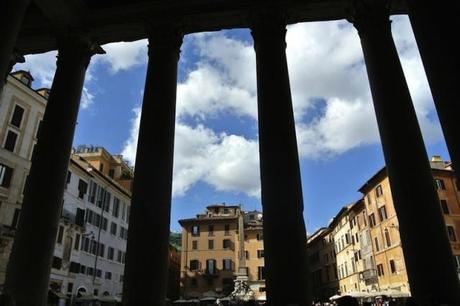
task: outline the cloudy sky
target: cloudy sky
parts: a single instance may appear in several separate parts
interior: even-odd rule
[[[213,203],[241,204],[246,210],[261,209],[258,148],[255,57],[252,38],[248,29],[188,35],[184,38],[179,66],[173,192],[173,208],[171,224],[173,230],[179,230],[178,219],[191,217]],[[346,20],[292,25],[287,28],[287,54],[297,133],[305,207],[305,219],[309,233],[326,225],[342,206],[359,199],[358,188],[383,166],[383,159],[369,87],[357,31]],[[104,146],[113,154],[121,153],[134,165],[140,112],[147,62],[147,42],[143,40],[134,42],[103,45],[108,54],[94,56],[87,73],[74,145],[85,144]],[[429,155],[438,154],[449,160],[429,89],[410,26],[407,17],[394,17],[393,22],[393,33],[421,126]],[[35,78],[34,87],[50,86],[55,68],[55,51],[44,54],[28,56],[25,64],[16,65],[15,69],[29,69]]]

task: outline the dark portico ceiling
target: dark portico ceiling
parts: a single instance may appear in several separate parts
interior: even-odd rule
[[[145,38],[147,25],[154,25],[172,21],[180,25],[185,33],[208,31],[214,31],[232,28],[249,28],[252,15],[266,8],[274,7],[285,12],[288,25],[300,22],[335,20],[346,18],[347,10],[350,0],[286,0],[282,1],[272,0],[102,0],[34,0],[27,11],[17,42],[17,50],[23,54],[40,53],[56,49],[56,36],[71,30],[86,33],[95,41],[102,45],[110,42],[131,41]],[[406,13],[404,0],[396,0],[392,2],[392,14]]]

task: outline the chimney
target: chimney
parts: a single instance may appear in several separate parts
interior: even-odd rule
[[[443,160],[441,156],[439,155],[433,155],[431,159],[431,162],[443,162]]]

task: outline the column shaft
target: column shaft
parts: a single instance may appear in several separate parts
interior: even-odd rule
[[[420,1],[408,0],[409,16],[427,76],[450,156],[454,166],[460,165],[460,92],[458,88],[460,84],[460,77],[458,72],[460,68],[458,56],[460,52],[460,48],[457,42],[453,37],[457,37],[460,32],[460,21],[458,17],[460,13],[460,4],[456,1],[436,1],[432,0]],[[460,171],[456,171],[457,178],[460,182]]]
[[[50,271],[56,236],[62,205],[64,187],[75,127],[86,69],[92,53],[89,44],[75,39],[67,38],[58,42],[59,52],[56,71],[43,120],[39,137],[32,159],[32,163],[28,178],[28,185],[26,186],[19,225],[16,234],[7,270],[4,293],[14,299],[17,306],[47,306],[48,286]]]
[[[309,299],[307,273],[306,233],[303,215],[303,201],[297,144],[287,64],[285,52],[285,24],[282,18],[274,14],[265,14],[257,19],[252,28],[256,54],[258,106],[259,141],[262,199],[264,224],[265,275],[266,279],[267,299],[270,305],[310,305]]]
[[[446,230],[425,147],[411,98],[391,33],[390,23],[385,0],[373,1],[356,1],[355,12],[353,23],[358,30],[360,37],[377,119],[393,199],[400,226],[400,233],[412,295],[422,305],[436,305],[441,302],[451,305],[460,305],[460,290],[453,260],[450,244],[447,237]]]
[[[2,16],[0,19],[0,37],[1,41],[0,46],[0,94],[1,94],[4,86],[5,78],[10,71],[10,67],[11,57],[16,43],[16,39],[22,23],[25,12],[31,0],[3,0],[0,6],[0,12],[2,12]]]
[[[167,27],[159,29],[155,29],[149,39],[149,57],[137,148],[135,172],[127,249],[127,259],[123,295],[123,305],[128,306],[147,305],[164,305],[167,290],[166,286],[167,282],[171,201],[175,121],[177,70],[177,66],[182,36],[172,28]]]

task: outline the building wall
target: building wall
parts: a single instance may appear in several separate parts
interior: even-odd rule
[[[375,183],[375,184],[364,196],[370,229],[370,233],[373,249],[375,264],[377,270],[379,290],[397,290],[403,292],[410,292],[399,232],[399,226],[397,216],[394,207],[388,178],[385,177]],[[381,195],[377,190],[381,188]]]
[[[8,77],[0,99],[0,174],[2,169],[5,171],[5,166],[9,168],[11,172],[11,176],[8,187],[1,186],[5,179],[5,175],[0,176],[0,284],[3,284],[9,255],[11,248],[12,241],[19,216],[23,197],[23,192],[27,175],[30,168],[30,161],[34,145],[37,140],[37,132],[39,123],[43,116],[46,105],[46,99],[29,87],[10,75]],[[10,123],[11,121],[15,105],[22,107],[24,111],[19,129]],[[13,153],[5,148],[5,144],[8,132],[11,131],[18,135]]]
[[[72,161],[69,165],[70,178],[67,184],[64,196],[63,216],[59,226],[64,228],[63,233],[64,239],[60,242],[58,233],[54,254],[56,258],[62,259],[62,266],[52,269],[51,281],[59,291],[75,296],[78,290],[84,290],[84,292],[100,296],[105,295],[114,296],[122,294],[123,273],[126,250],[126,245],[129,213],[130,195],[127,191],[122,190],[109,180],[101,173],[97,173],[93,170],[88,173],[89,164],[81,161],[77,156],[73,156]],[[93,204],[90,200],[90,187],[91,182],[95,183],[100,186],[100,190],[106,190],[110,195],[107,209],[103,209],[98,199],[103,199],[103,196],[96,197]],[[98,227],[90,220],[89,211],[102,217],[107,223],[106,227]],[[84,210],[85,217],[83,226],[79,226],[77,219],[77,210]],[[99,240],[103,249],[97,257],[97,262],[94,248],[90,245]],[[85,194],[80,194],[79,187],[80,181],[84,181],[88,186]],[[78,271],[72,271],[71,262],[78,265]],[[114,207],[116,199],[120,200],[118,210]],[[70,243],[70,256],[64,255]],[[109,256],[109,247],[114,249],[113,257]],[[102,271],[94,277],[94,269]],[[85,247],[85,243],[89,243],[89,248]],[[116,226],[112,232],[112,224]]]
[[[255,298],[265,296],[265,282],[264,271],[259,276],[259,270],[264,268],[264,254],[263,235],[263,231],[262,227],[257,227],[253,228],[245,228],[245,239],[244,246],[246,254],[246,267],[248,268],[249,284],[254,293]]]
[[[182,295],[185,297],[202,297],[204,292],[211,291],[218,293],[231,293],[223,287],[233,286],[233,279],[234,273],[238,268],[238,236],[237,232],[238,228],[238,220],[236,216],[232,218],[201,220],[186,222],[183,226],[182,242],[181,281]],[[210,275],[206,270],[206,260],[214,259],[216,262],[216,275]],[[232,263],[232,270],[223,270],[223,259],[230,259]],[[190,260],[197,260],[200,264],[198,269],[194,270],[190,269]],[[192,235],[191,226],[199,226],[200,232],[198,236]],[[230,248],[224,248],[223,244],[224,239],[230,239]],[[214,248],[210,250],[208,242],[210,240],[214,241]],[[209,231],[209,225],[214,227],[212,234]],[[229,232],[225,231],[225,225],[229,226]],[[197,248],[193,249],[194,242],[197,242]]]

